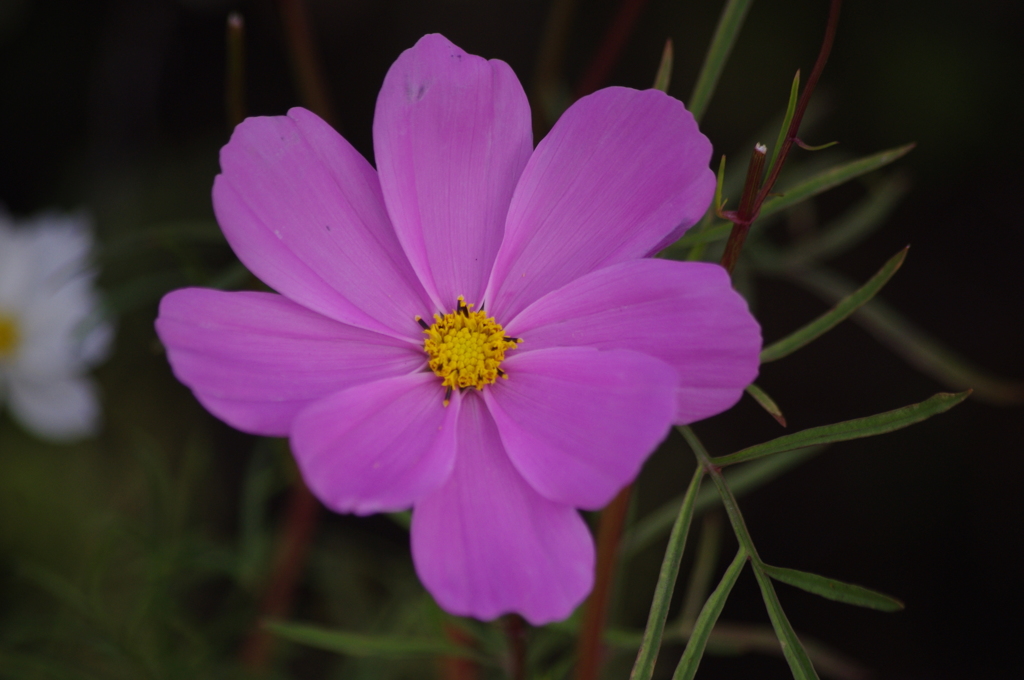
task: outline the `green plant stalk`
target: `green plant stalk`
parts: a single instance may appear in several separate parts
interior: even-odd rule
[[[791,85],[791,90],[787,106],[775,145],[772,149],[771,156],[768,167],[768,173],[771,174],[777,164],[779,157],[779,153],[784,144],[786,136],[795,114],[799,94],[800,72],[798,69]]]
[[[770,578],[764,573],[761,560],[754,545],[736,501],[723,478],[720,467],[715,465],[700,441],[689,427],[681,426],[678,428],[696,455],[699,464],[709,475],[718,491],[740,545],[748,554],[764,599],[769,616],[778,637],[785,657],[796,680],[817,680],[818,677],[806,652],[796,635],[779,602]]]
[[[727,481],[736,496],[759,487],[807,459],[823,451],[827,446],[812,446],[780,453],[725,472]],[[633,527],[623,544],[623,551],[626,556],[632,556],[650,544],[670,529],[684,496],[680,494],[646,516]],[[719,503],[718,493],[712,488],[705,486],[698,495],[695,505],[695,516]]]
[[[673,680],[693,680],[707,645],[708,640],[729,595],[749,557],[742,545],[717,587],[708,598],[695,622],[682,656],[673,675]]]
[[[678,628],[685,630],[691,630],[708,595],[718,556],[721,540],[721,513],[708,513],[703,519],[700,537],[678,620]]]
[[[836,326],[873,298],[902,266],[908,251],[909,245],[889,259],[877,273],[855,292],[839,301],[832,309],[796,331],[763,349],[759,358],[762,364],[781,359],[808,344]]]
[[[888,347],[917,369],[954,389],[972,388],[976,398],[998,405],[1018,405],[1024,403],[1024,382],[995,376],[971,364],[917,327],[879,298],[857,310],[852,319],[861,325],[880,342]],[[789,272],[783,276],[822,298],[831,302],[848,294],[854,289],[853,284],[825,269],[808,269]]]
[[[696,83],[687,105],[696,120],[700,122],[709,104],[727,60],[732,50],[751,4],[753,0],[728,0],[721,15]]]
[[[760,206],[759,217],[764,218],[853,179],[885,166],[909,153],[917,145],[912,143],[866,156],[819,173],[795,186],[789,188],[781,195],[766,201]]]
[[[296,643],[341,654],[365,657],[430,656],[440,655],[467,659],[493,666],[495,661],[465,645],[457,645],[442,639],[419,638],[394,635],[374,635],[360,634],[326,628],[314,625],[271,620],[265,623],[266,628],[275,635]]]
[[[745,390],[757,403],[783,427],[787,427],[787,422],[781,410],[773,399],[762,389],[754,383],[750,383]]]
[[[666,41],[653,85],[653,88],[667,93],[670,84],[673,69],[674,53],[672,40],[669,37]]]
[[[909,183],[903,173],[893,173],[878,186],[873,188],[867,197],[838,218],[826,225],[813,237],[799,242],[782,256],[782,268],[789,269],[804,266],[840,254],[881,226],[908,189]]]
[[[839,602],[890,612],[898,611],[904,609],[904,604],[897,599],[874,590],[811,573],[792,569],[762,564],[762,568],[767,575],[776,580],[801,589],[807,592]]]
[[[704,473],[703,468],[697,467],[691,480],[671,533],[662,564],[641,646],[630,676],[630,680],[648,680],[652,677],[660,648],[669,609],[693,515],[694,505]]]
[[[939,393],[922,402],[874,415],[804,430],[740,450],[730,454],[711,459],[711,463],[719,468],[806,446],[826,444],[879,435],[907,427],[950,409],[962,402],[972,393],[968,390],[959,394]]]

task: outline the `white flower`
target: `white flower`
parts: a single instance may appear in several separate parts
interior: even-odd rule
[[[54,441],[67,441],[95,434],[101,421],[96,386],[85,372],[106,356],[112,335],[112,326],[98,317],[98,296],[94,288],[95,273],[88,268],[92,237],[88,220],[81,216],[46,213],[15,225],[9,216],[0,208],[0,405],[6,403],[12,416],[35,435]]]

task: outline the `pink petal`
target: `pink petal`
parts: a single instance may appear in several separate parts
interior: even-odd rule
[[[594,510],[607,504],[621,488],[634,479],[645,459],[667,435],[675,410],[675,389],[678,378],[674,369],[658,359],[627,350],[598,351],[592,348],[576,347],[530,351],[518,350],[502,364],[509,377],[486,389],[484,395],[512,463],[536,491],[554,502]]]
[[[175,374],[212,413],[238,429],[257,434],[285,436],[294,417],[302,409],[325,396],[351,386],[417,370],[425,363],[422,351],[416,344],[340,323],[309,310],[281,296],[257,292],[227,292],[194,288],[174,291],[163,298],[156,326]]]
[[[675,367],[679,376],[675,422],[683,424],[700,420],[728,409],[739,400],[746,386],[758,375],[761,331],[743,298],[733,290],[728,274],[718,264],[641,260],[616,265],[591,273],[536,301],[505,327],[510,335],[524,338],[523,349],[569,346],[587,346],[602,349],[631,349],[658,358]]]
[[[388,72],[377,101],[374,123],[375,154],[387,206],[399,237],[419,277],[436,297],[441,312],[453,309],[460,294],[470,303],[479,303],[488,274],[501,241],[507,211],[515,185],[532,151],[531,113],[521,85],[507,63],[466,54],[441,35],[427,35],[400,56]]]
[[[444,391],[438,378],[431,373],[415,373],[357,386],[326,398],[305,409],[296,419],[292,428],[291,445],[302,474],[313,493],[328,507],[337,512],[363,514],[407,509],[415,502],[441,485],[449,477],[455,460],[456,426],[460,403],[456,400],[447,408],[443,406]]]
[[[463,395],[457,435],[458,451],[455,469],[444,486],[415,504],[411,534],[413,559],[421,580],[443,609],[454,614],[489,620],[509,611],[519,613],[536,626],[568,617],[593,586],[594,546],[587,527],[574,509],[542,498],[522,478],[506,456],[496,425],[476,392]]]
[[[574,103],[537,147],[521,177],[510,206],[505,235],[485,295],[488,308],[500,318],[510,318],[539,297],[587,273],[612,264],[648,255],[703,216],[714,192],[715,178],[708,166],[712,147],[682,103],[656,90],[637,91],[624,88],[605,88]]]
[[[222,172],[215,180],[213,195],[215,212],[224,233],[238,257],[262,281],[295,302],[340,321],[366,328],[418,339],[420,331],[413,317],[432,313],[433,307],[415,276],[389,223],[376,174],[371,166],[333,129],[312,113],[296,107],[285,117],[249,118],[239,125],[220,155]]]

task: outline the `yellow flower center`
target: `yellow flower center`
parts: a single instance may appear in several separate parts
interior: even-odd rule
[[[14,316],[0,311],[0,359],[7,358],[13,354],[18,344],[19,338],[19,330]]]
[[[424,349],[429,358],[428,365],[435,374],[442,378],[442,385],[447,388],[443,405],[448,406],[453,389],[464,389],[470,387],[482,390],[485,385],[494,383],[498,377],[507,378],[507,374],[500,368],[506,351],[515,348],[522,339],[507,337],[501,325],[481,311],[470,311],[472,306],[465,303],[464,298],[459,296],[456,310],[443,316],[435,314],[433,324],[428,326],[419,316],[415,319],[424,329],[425,336]]]

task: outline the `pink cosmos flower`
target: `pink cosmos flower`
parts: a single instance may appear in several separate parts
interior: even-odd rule
[[[373,132],[377,171],[317,115],[296,107],[285,117],[251,118],[240,124],[222,151],[212,199],[219,224],[242,263],[279,294],[186,289],[165,296],[156,324],[175,374],[213,414],[244,432],[289,437],[304,479],[320,500],[334,511],[364,514],[413,508],[411,543],[417,574],[442,607],[453,613],[487,619],[515,611],[536,625],[567,617],[591,590],[594,567],[594,543],[576,508],[599,509],[632,479],[673,423],[690,423],[730,408],[756,374],[761,343],[759,327],[719,266],[648,259],[702,217],[712,197],[711,146],[681,103],[658,91],[608,88],[577,101],[534,150],[528,101],[509,65],[466,54],[440,35],[428,35],[400,56],[386,76],[376,107]]]

